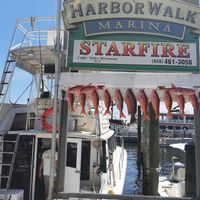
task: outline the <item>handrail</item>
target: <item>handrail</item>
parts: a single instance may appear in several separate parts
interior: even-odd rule
[[[83,193],[67,193],[61,192],[56,195],[56,198],[66,199],[73,198],[90,199],[106,199],[131,200],[200,200],[200,198],[190,197],[162,197],[158,196],[136,195],[117,195],[111,194],[113,195],[107,194],[101,194]]]
[[[16,21],[16,25],[15,27],[16,31],[14,32],[13,37],[10,48],[8,49],[13,49],[13,48],[18,46],[19,43],[21,43],[21,36],[25,34],[30,41],[30,46],[34,46],[32,44],[32,42],[42,40],[47,40],[47,35],[48,31],[55,31],[55,29],[56,17],[35,17],[37,18],[32,17],[30,18],[23,19],[19,19]],[[14,39],[16,39],[17,40],[15,42]],[[16,38],[15,37],[16,35]]]

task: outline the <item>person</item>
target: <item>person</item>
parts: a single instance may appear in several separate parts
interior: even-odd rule
[[[39,168],[38,177],[40,180],[43,176],[44,181],[45,193],[45,199],[48,199],[49,188],[49,184],[50,170],[51,154],[51,149],[47,149],[49,150],[44,151],[42,155],[42,157]],[[58,154],[56,151],[55,156],[55,163],[56,161],[55,165],[57,165],[54,167],[57,167]]]

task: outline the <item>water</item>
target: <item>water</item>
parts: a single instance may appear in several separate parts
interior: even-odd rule
[[[132,143],[128,144],[125,144],[125,148],[127,151],[127,155],[128,159],[127,164],[127,171],[125,181],[124,189],[123,193],[126,194],[136,195],[137,194],[142,194],[142,180],[141,173],[138,172],[137,161],[137,145]]]
[[[127,170],[123,194],[140,195],[142,194],[142,174],[141,170],[138,170],[137,161],[137,144],[129,143],[131,144],[125,144],[125,148],[127,151],[128,159],[127,166]],[[185,163],[185,153],[181,150],[170,147],[160,147],[160,162],[161,168],[160,175],[169,175],[170,167],[171,169],[172,157],[174,156],[178,158],[177,161],[184,163]]]

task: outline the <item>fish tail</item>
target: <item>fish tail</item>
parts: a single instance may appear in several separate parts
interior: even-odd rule
[[[120,114],[120,120],[122,118],[126,118],[125,114],[121,111]]]
[[[135,122],[136,120],[135,115],[133,114],[131,114],[130,124],[131,122],[131,124]]]
[[[177,88],[176,87],[174,84],[171,84],[172,89],[173,88]]]
[[[75,110],[73,106],[71,106],[70,110],[71,108],[71,112],[75,112]]]
[[[173,115],[169,110],[166,115],[168,119],[172,119],[173,117]]]
[[[111,114],[109,108],[107,108],[104,114],[105,115],[109,114],[110,116]]]
[[[84,107],[83,107],[80,114],[82,115],[86,115],[86,112]]]
[[[186,115],[184,111],[183,111],[180,116],[182,117],[180,118],[184,118]]]
[[[99,112],[97,107],[97,110],[95,107],[94,116],[98,117],[96,116],[99,116]]]
[[[147,113],[144,113],[143,118],[144,122],[146,120],[150,120],[150,119]]]
[[[160,116],[160,114],[158,113],[156,113],[156,120],[159,120]]]

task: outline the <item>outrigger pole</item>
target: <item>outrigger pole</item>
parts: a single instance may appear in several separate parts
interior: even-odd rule
[[[53,127],[52,131],[51,148],[51,153],[50,168],[49,187],[49,191],[48,200],[53,200],[54,187],[54,183],[55,165],[55,161],[56,145],[56,141],[57,125],[58,117],[57,113],[58,109],[58,95],[59,87],[60,71],[60,67],[61,61],[60,63],[61,49],[60,41],[61,35],[60,37],[61,25],[61,1],[63,0],[57,0],[56,28],[56,34],[55,53],[55,84],[54,95],[53,114]]]

